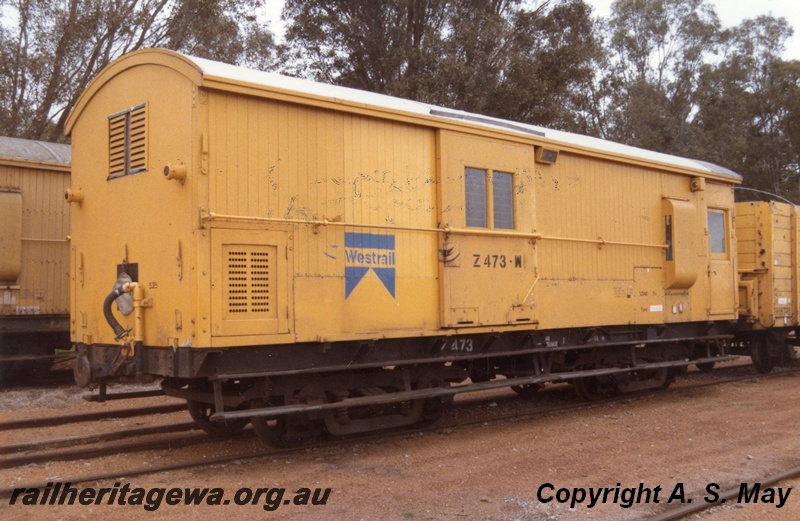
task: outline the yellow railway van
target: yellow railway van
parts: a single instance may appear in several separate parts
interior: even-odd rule
[[[166,394],[186,399],[193,417],[206,430],[223,435],[251,421],[263,441],[282,444],[325,430],[336,435],[413,423],[435,417],[439,404],[458,393],[507,385],[527,395],[547,382],[570,381],[584,398],[665,386],[687,365],[725,360],[739,308],[733,189],[741,177],[721,167],[590,138],[374,94],[255,71],[160,50],[144,50],[121,57],[99,74],[81,97],[66,126],[73,143],[71,270],[71,336],[80,349],[75,379],[83,385],[119,376],[162,377]]]
[[[757,369],[764,372],[769,371],[776,361],[796,357],[791,335],[798,324],[800,300],[798,285],[800,278],[798,259],[798,214],[795,205],[777,202],[747,202],[735,204],[735,227],[737,235],[739,283],[739,316],[743,327],[737,337],[748,341],[753,362]]]
[[[70,146],[6,137],[0,137],[0,377],[17,375],[27,369],[45,369],[52,361],[52,356],[56,348],[69,348],[69,210],[64,203],[63,195],[70,182]]]

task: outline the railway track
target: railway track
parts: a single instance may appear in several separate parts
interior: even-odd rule
[[[72,370],[62,369],[56,369],[43,372],[35,371],[21,371],[10,375],[7,373],[0,375],[0,391],[19,389],[30,389],[34,388],[49,389],[66,385],[74,385],[74,378]]]
[[[51,388],[57,386],[75,383],[71,365],[75,357],[73,352],[60,352],[52,355],[0,355],[0,386],[1,390],[24,388]]]
[[[208,441],[208,436],[186,436],[179,438],[167,437],[156,442],[137,442],[106,446],[74,449],[79,446],[112,442],[126,439],[168,434],[179,432],[194,431],[198,429],[193,422],[172,424],[123,430],[111,432],[68,437],[15,444],[0,447],[0,462],[0,469],[47,462],[91,459],[110,455],[130,453],[145,450],[157,450],[163,448],[170,448]],[[18,456],[7,456],[7,454],[26,453]],[[66,448],[74,450],[61,450]]]
[[[682,519],[688,516],[698,514],[719,506],[724,505],[727,501],[737,499],[740,493],[740,486],[737,486],[717,492],[718,497],[716,501],[712,502],[702,502],[683,504],[679,506],[671,507],[658,514],[648,518],[647,521],[673,521]],[[762,489],[767,487],[771,487],[780,483],[800,477],[800,466],[798,466],[773,475],[767,476],[757,480]],[[696,491],[694,497],[703,497],[703,491]]]
[[[132,408],[86,413],[62,415],[31,419],[0,422],[0,432],[12,430],[34,429],[64,425],[74,423],[80,423],[116,419],[127,418],[157,414],[165,414],[186,410],[185,404],[173,404]]]
[[[73,484],[136,476],[266,457],[277,457],[311,449],[321,449],[368,441],[383,440],[450,429],[468,429],[476,426],[512,420],[521,420],[617,402],[629,402],[672,393],[681,393],[736,382],[769,378],[778,378],[800,373],[800,368],[783,368],[770,375],[754,374],[749,366],[735,366],[716,370],[711,373],[693,373],[666,391],[626,395],[590,402],[575,402],[566,386],[562,386],[562,392],[541,392],[542,402],[532,406],[536,400],[517,399],[505,400],[511,393],[473,396],[459,401],[452,410],[462,411],[469,408],[471,417],[467,420],[452,419],[439,422],[428,428],[379,433],[320,442],[295,448],[240,451],[236,441],[228,443],[234,453],[214,458],[191,459],[166,465],[126,469],[108,473],[73,476],[67,480]],[[89,461],[104,457],[140,453],[147,451],[165,451],[199,444],[221,442],[209,435],[193,432],[194,424],[184,422],[156,426],[12,444],[0,447],[0,470],[59,461],[78,460]],[[173,413],[184,408],[180,405],[132,409],[92,415],[69,415],[37,421],[49,421],[49,425],[61,425],[70,421],[96,421],[100,419],[138,416],[149,413]],[[254,435],[249,427],[232,440],[247,440]],[[7,497],[18,486],[0,489],[0,497]],[[13,422],[0,423],[0,430],[13,428]],[[46,483],[23,485],[27,488],[43,487]],[[512,410],[506,412],[496,406],[498,402]],[[489,414],[485,411],[476,413],[474,409],[490,409]],[[31,424],[19,424],[24,428],[35,428]],[[126,440],[118,445],[111,442]]]

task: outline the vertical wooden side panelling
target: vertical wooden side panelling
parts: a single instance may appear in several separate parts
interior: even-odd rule
[[[739,270],[755,270],[757,261],[756,258],[756,228],[755,208],[753,203],[740,203],[735,206],[736,213],[734,222],[737,235],[737,258]]]
[[[225,100],[223,95],[212,92],[209,95],[208,109],[209,127],[209,154],[210,186],[209,201],[210,209],[221,212],[225,211],[227,207],[225,203],[225,171],[228,167],[224,163],[226,155],[223,141],[225,137],[222,118],[224,111]]]
[[[62,314],[69,312],[69,245],[66,239],[69,232],[69,208],[62,197],[69,184],[69,172],[38,168],[8,167],[0,166],[0,181],[5,185],[19,188],[22,194],[22,240],[21,249],[22,269],[16,285],[20,287],[16,305],[38,314]]]
[[[237,96],[235,99],[235,117],[231,120],[235,126],[235,143],[236,175],[234,183],[235,189],[235,209],[234,213],[240,215],[250,215],[250,210],[248,206],[248,191],[251,173],[249,161],[249,150],[251,143],[256,137],[249,134],[249,129],[248,120],[249,116],[247,108],[249,98],[242,96]]]
[[[793,257],[792,238],[793,231],[792,218],[792,209],[787,205],[774,203],[769,205],[773,224],[772,249],[774,253],[772,269],[773,299],[772,305],[775,307],[774,318],[778,326],[790,325],[794,323],[792,297],[793,299],[792,284],[793,265],[797,262]]]
[[[302,221],[313,220],[319,210],[316,204],[317,176],[325,176],[317,168],[318,159],[316,123],[318,119],[309,114],[308,110],[298,106],[295,111],[295,115],[296,165],[293,171],[296,182],[289,200],[289,206],[293,213],[290,218]],[[316,256],[310,253],[316,249],[311,246],[309,238],[312,234],[308,233],[308,226],[304,226],[307,230],[297,230],[296,246],[306,253],[295,258],[296,273],[311,273],[316,262]]]
[[[278,135],[277,145],[278,143],[277,155],[279,159],[279,164],[277,170],[278,188],[275,193],[274,206],[272,210],[273,216],[279,218],[288,218],[287,202],[294,189],[294,170],[295,166],[294,135],[297,130],[290,127],[292,120],[292,108],[285,104],[278,103],[276,123]]]
[[[241,203],[241,198],[246,189],[241,184],[246,183],[247,171],[246,159],[247,141],[246,127],[242,123],[242,119],[247,117],[242,108],[245,99],[240,96],[228,96],[228,103],[227,124],[229,137],[227,143],[229,167],[228,193],[230,213],[237,215],[248,215],[242,211],[246,210]]]
[[[602,161],[590,160],[563,155],[560,167],[547,170],[540,185],[539,212],[539,231],[548,236],[595,241],[599,239],[632,243],[657,244],[663,243],[653,232],[660,209],[660,200],[645,196],[646,192],[652,195],[657,175],[647,178],[647,174]],[[546,252],[542,257],[544,275],[555,279],[572,278],[592,280],[625,280],[631,278],[634,261],[641,263],[659,263],[659,251],[653,247],[654,254],[648,254],[648,248],[629,246],[602,246],[569,241],[561,242],[547,243]]]
[[[256,163],[259,172],[256,187],[256,199],[255,206],[250,205],[259,216],[267,216],[269,209],[269,199],[272,188],[271,183],[272,170],[270,166],[269,117],[270,104],[262,102],[258,104],[254,99],[251,111],[255,113],[253,123],[251,127],[256,135],[259,136],[258,141],[253,145],[256,150]]]
[[[328,113],[324,111],[311,112],[303,110],[304,124],[308,129],[305,147],[306,163],[304,167],[305,180],[300,191],[303,206],[307,209],[302,219],[314,220],[322,217],[325,210],[323,200],[320,196],[324,186],[327,182],[327,174],[326,170],[324,122],[328,117]],[[319,249],[317,242],[319,235],[309,234],[303,234],[306,238],[302,246],[309,254],[305,256],[305,273],[319,273]]]
[[[278,130],[279,115],[277,103],[272,102],[263,102],[259,105],[266,107],[262,112],[264,120],[260,122],[261,136],[264,141],[263,146],[266,154],[264,159],[265,175],[262,179],[262,189],[264,198],[259,209],[260,215],[271,217],[276,217],[275,210],[277,208],[280,186],[281,159],[280,152],[280,134]]]
[[[255,99],[249,98],[245,100],[246,105],[245,109],[247,118],[247,171],[248,169],[246,192],[245,196],[247,199],[247,211],[249,215],[259,215],[259,201],[261,194],[260,177],[262,174],[262,167],[260,159],[263,138],[259,131],[259,107],[261,104]]]
[[[287,221],[262,226],[290,230],[293,264],[290,269],[300,305],[296,310],[298,334],[318,335],[341,319],[330,311],[350,318],[347,327],[357,329],[385,327],[401,299],[403,288],[417,296],[425,294],[425,304],[406,293],[406,306],[416,311],[406,317],[407,322],[435,320],[437,241],[436,234],[377,228],[370,225],[432,228],[437,226],[435,212],[434,146],[433,131],[387,120],[228,93],[211,92],[209,100],[213,155],[209,158],[214,176],[210,210],[233,215],[269,217]],[[372,313],[355,313],[356,297],[345,300],[345,231],[395,235],[397,290],[384,288],[373,273],[363,285],[364,291],[375,296]],[[348,222],[352,227],[309,225],[305,221],[325,219],[335,223]],[[304,320],[321,330],[300,331]],[[309,292],[325,295],[324,299],[309,297]],[[399,280],[416,281],[404,287]]]
[[[316,218],[334,221],[342,221],[344,212],[343,189],[344,178],[343,169],[343,114],[325,112],[317,114],[317,145],[315,151],[317,175],[313,186],[315,193]],[[313,262],[309,267],[309,272],[327,276],[337,276],[337,271],[338,243],[341,230],[333,226],[317,228],[316,235],[308,238],[308,251],[314,251]]]

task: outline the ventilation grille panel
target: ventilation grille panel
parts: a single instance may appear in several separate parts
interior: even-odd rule
[[[225,245],[223,253],[225,266],[224,279],[224,313],[226,318],[235,319],[248,319],[273,318],[277,315],[274,303],[274,293],[276,289],[274,283],[276,252],[277,248],[273,246],[235,245]]]

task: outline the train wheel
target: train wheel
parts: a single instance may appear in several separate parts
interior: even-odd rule
[[[717,355],[721,354],[720,346],[718,342],[698,342],[692,345],[692,357],[697,358],[705,358],[709,356]],[[700,372],[707,373],[713,370],[716,362],[712,361],[708,362],[694,364]]]
[[[668,389],[675,380],[676,375],[671,369],[664,368],[656,370],[652,374],[654,380],[663,382],[654,388],[657,390],[664,390]]]
[[[753,340],[750,345],[752,362],[757,372],[765,374],[771,372],[775,365],[774,361],[770,356],[768,342],[765,336],[760,336]]]
[[[668,388],[675,379],[672,369],[666,368],[661,368],[657,369],[652,369],[640,370],[622,375],[615,380],[613,384],[619,394],[626,394],[645,391],[663,390]]]
[[[695,365],[700,372],[707,373],[712,371],[715,365],[715,362],[706,362],[704,363],[699,363],[695,364]]]
[[[277,448],[284,448],[297,446],[303,443],[304,439],[296,436],[290,436],[288,426],[287,416],[280,416],[276,418],[272,418],[261,416],[253,417],[249,418],[260,441],[265,444]],[[268,406],[263,400],[252,400],[250,403],[250,409],[259,409]]]
[[[283,416],[276,418],[255,417],[251,418],[251,422],[256,433],[260,441],[267,445],[280,448],[288,445],[286,438],[286,424],[285,419]]]
[[[452,398],[431,397],[424,400],[421,418],[416,425],[420,427],[426,427],[431,425],[437,421],[442,415],[445,408],[445,403],[449,401],[452,402]],[[416,389],[422,389],[438,387],[449,387],[449,385],[432,374],[426,372],[419,380],[416,385]]]
[[[579,398],[585,401],[595,401],[609,398],[619,393],[613,384],[609,382],[604,377],[592,376],[591,377],[579,378],[574,379],[572,383]]]
[[[192,418],[201,429],[212,436],[225,437],[231,436],[241,431],[249,422],[248,418],[223,421],[211,421],[210,418],[215,412],[215,406],[207,403],[191,400],[187,400],[187,408]]]
[[[542,386],[538,384],[524,384],[520,385],[512,385],[511,388],[514,392],[521,396],[525,398],[529,398],[537,395]]]

